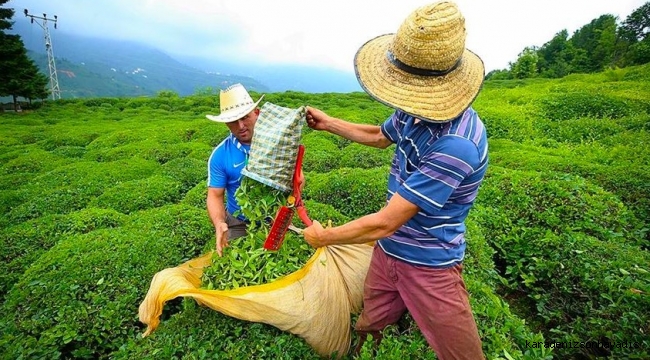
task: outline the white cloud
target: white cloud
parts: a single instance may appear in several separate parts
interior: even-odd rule
[[[390,1],[380,0],[330,0],[326,1],[298,0],[253,1],[249,0],[106,0],[90,1],[68,0],[20,0],[12,0],[5,6],[18,8],[15,20],[22,15],[22,7],[29,7],[31,12],[59,15],[59,31],[67,31],[96,36],[143,41],[170,53],[211,57],[221,60],[250,60],[264,62],[324,65],[352,72],[353,55],[364,42],[380,34],[395,32],[405,17],[416,8],[430,2],[411,0]],[[548,0],[544,1],[522,0],[457,0],[458,5],[465,17],[468,34],[466,46],[482,57],[488,71],[507,67],[526,46],[541,46],[561,30],[566,29],[570,34],[601,15],[612,14],[623,20],[635,9],[643,5],[645,0]]]

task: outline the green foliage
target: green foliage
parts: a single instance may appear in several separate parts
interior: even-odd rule
[[[218,96],[203,94],[189,97],[111,98],[45,102],[39,110],[15,114],[0,114],[0,246],[0,295],[0,352],[7,358],[308,358],[317,358],[302,339],[266,325],[243,322],[198,305],[192,300],[173,300],[163,309],[163,325],[152,335],[141,340],[142,326],[137,319],[137,310],[155,273],[193,258],[214,247],[214,228],[206,213],[206,160],[229,131],[225,126],[205,120],[205,114],[218,112]],[[475,206],[466,222],[468,247],[463,274],[487,359],[547,359],[589,355],[527,348],[526,341],[598,340],[598,336],[629,341],[647,333],[648,249],[650,238],[650,147],[649,65],[589,74],[572,74],[560,80],[535,79],[487,81],[474,106],[488,128],[491,165]],[[380,209],[384,204],[392,149],[363,148],[333,135],[305,128],[306,209],[313,220],[338,225]],[[289,92],[267,94],[265,99],[284,106],[314,105],[335,116],[366,124],[381,124],[393,111],[364,94],[309,94]],[[405,357],[432,360],[435,356],[409,316],[397,325],[387,328],[377,358]],[[264,241],[262,234],[254,240],[236,239],[222,259],[230,280],[242,285],[262,273],[242,267]],[[312,250],[292,232],[281,249],[292,253],[264,254],[286,273],[302,265]],[[647,343],[644,349],[614,352],[614,358],[647,358]],[[267,206],[264,213],[273,216],[277,204]],[[250,203],[253,212],[264,203]],[[304,227],[295,216],[294,225]],[[368,350],[360,358],[371,358]]]
[[[388,176],[388,166],[371,169],[343,168],[322,174],[312,173],[306,174],[306,185],[303,193],[306,198],[325,204],[329,204],[346,216],[355,218],[378,211],[385,205]]]
[[[182,184],[181,191],[184,193],[188,191],[201,181],[205,180],[206,176],[206,162],[191,158],[184,157],[186,158],[176,158],[163,165],[161,169],[161,173]]]
[[[304,172],[305,171],[328,172],[339,167],[340,159],[339,149],[334,139],[326,133],[320,132],[311,132],[304,136],[303,137],[303,143],[305,146],[305,155],[303,165]]]
[[[612,142],[605,145],[585,144],[568,146],[546,140],[544,144],[546,148],[541,148],[537,146],[516,146],[512,143],[507,141],[492,141],[491,146],[493,150],[491,157],[492,163],[509,168],[553,174],[553,172],[578,175],[600,186],[618,197],[632,213],[636,214],[636,220],[630,222],[629,226],[641,230],[631,237],[641,245],[645,242],[647,248],[648,235],[647,230],[649,225],[646,219],[650,219],[650,200],[647,195],[650,191],[650,170],[640,165],[650,161],[650,153],[642,144],[649,140],[647,130],[644,137],[642,132],[638,132],[632,135],[616,134],[607,140]],[[647,233],[643,234],[644,227]]]
[[[142,180],[136,180],[128,181],[107,190],[102,194],[94,199],[89,206],[93,206],[107,208],[111,208],[126,214],[136,211],[158,207],[168,204],[174,203],[180,200],[182,196],[182,185],[177,181],[166,177],[158,176],[153,176]]]
[[[340,159],[340,167],[359,168],[368,169],[390,165],[395,151],[395,146],[385,149],[381,149],[367,146],[355,143],[353,143],[342,149]]]
[[[515,79],[521,79],[535,77],[537,73],[537,69],[539,57],[535,49],[527,47],[519,54],[518,58],[515,63],[510,63],[510,72]]]
[[[196,209],[175,206],[157,209],[139,215],[134,221],[116,229],[95,231],[85,234],[67,237],[33,263],[8,294],[2,308],[1,328],[2,337],[0,341],[4,348],[3,354],[10,358],[104,358],[128,340],[135,337],[141,330],[137,323],[137,308],[149,284],[151,277],[162,268],[177,265],[189,257],[197,256],[205,238],[185,236],[196,232],[195,223],[205,221],[205,213]]]
[[[504,70],[491,71],[486,78],[490,80],[499,80],[515,78],[529,78],[537,76],[555,78],[560,78],[569,74],[580,73],[595,73],[609,68],[645,64],[650,60],[650,38],[647,31],[650,7],[647,3],[632,12],[625,21],[618,25],[616,17],[610,14],[604,14],[586,24],[573,33],[571,37],[565,29],[560,31],[549,41],[545,43],[540,47],[526,47],[519,55],[516,61],[510,64],[510,71]]]
[[[627,115],[631,112],[630,106],[623,100],[608,95],[585,92],[580,92],[564,93],[554,94],[546,97],[541,100],[543,110],[546,117],[551,120],[565,120],[583,117],[589,117],[601,119],[615,119],[623,117]]]
[[[64,157],[45,151],[35,146],[30,145],[4,155],[3,157],[7,158],[11,157],[11,159],[5,162],[2,167],[2,174],[23,173],[31,173],[33,174],[45,172],[56,168],[66,163],[68,161]]]
[[[321,359],[304,340],[266,324],[244,322],[231,318],[205,307],[199,307],[193,300],[187,299],[182,302],[182,312],[170,316],[155,333],[145,338],[130,338],[126,344],[113,354],[112,358],[117,360],[144,359],[167,359],[176,358],[199,359],[210,359],[219,358],[238,359],[246,357],[257,359],[312,359],[316,360]]]
[[[181,201],[181,203],[187,205],[192,206],[203,209],[206,208],[207,190],[208,188],[206,183],[200,182],[186,193],[184,198]]]
[[[72,234],[84,234],[99,229],[119,227],[125,220],[123,215],[113,210],[87,208],[82,210],[65,215],[49,215],[2,229],[0,233],[0,280],[0,294],[6,293],[19,277],[29,266],[34,261],[53,246],[61,239]]]
[[[647,252],[638,250],[638,242],[627,240],[632,238],[635,218],[617,199],[582,179],[566,175],[541,174],[500,169],[493,167],[482,188],[482,195],[474,213],[490,243],[497,249],[497,265],[508,281],[508,287],[518,301],[530,311],[530,315],[545,331],[546,338],[556,341],[581,341],[606,339],[610,341],[633,341],[643,345],[641,349],[620,349],[615,352],[618,356],[641,355],[648,349],[648,339],[640,334],[647,330],[648,318],[639,310],[650,306],[649,298],[641,295],[650,291],[650,272],[646,268],[650,258]],[[583,355],[589,355],[586,349],[556,349],[561,357],[575,356],[584,351]]]
[[[13,96],[14,106],[16,106],[16,98],[19,96],[31,99],[42,99],[48,96],[48,92],[45,88],[48,84],[48,79],[39,70],[35,63],[28,57],[26,48],[20,36],[13,34],[7,34],[5,31],[11,28],[14,11],[12,8],[0,8],[0,97],[9,96]],[[4,5],[4,0],[0,5]]]
[[[214,255],[212,264],[203,271],[202,278],[202,286],[208,289],[234,289],[244,286],[258,285],[271,282],[281,277],[297,271],[314,252],[313,248],[303,240],[289,231],[285,235],[282,245],[277,251],[268,251],[262,248],[271,227],[271,219],[278,211],[280,207],[287,204],[288,194],[258,182],[245,176],[236,193],[237,201],[241,208],[241,213],[250,223],[247,229],[248,234],[241,238],[229,241],[230,246],[225,249],[223,256]]]
[[[312,200],[305,200],[305,208],[307,209],[309,217],[313,220],[317,220],[325,227],[330,221],[333,226],[340,226],[353,219],[341,214],[334,206],[327,204],[320,203]],[[304,226],[303,224],[297,225],[301,227]]]

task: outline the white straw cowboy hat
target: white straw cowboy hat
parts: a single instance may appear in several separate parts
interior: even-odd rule
[[[356,76],[364,90],[371,96],[380,102],[421,119],[433,122],[447,122],[459,116],[473,103],[481,88],[485,72],[482,60],[475,54],[465,48],[465,20],[456,5],[452,2],[440,1],[418,8],[409,15],[395,34],[382,35],[367,42],[356,52],[354,63]]]
[[[236,121],[243,117],[255,109],[264,96],[263,94],[255,103],[242,84],[235,84],[220,92],[220,115],[205,115],[210,120],[225,123]]]

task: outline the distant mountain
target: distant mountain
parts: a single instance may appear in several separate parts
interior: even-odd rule
[[[329,68],[321,67],[294,65],[271,65],[252,62],[244,63],[232,63],[188,56],[176,56],[180,61],[197,68],[211,72],[219,71],[223,74],[239,74],[257,79],[269,87],[274,92],[279,92],[289,90],[313,93],[334,92],[343,93],[363,91],[353,73]]]
[[[66,98],[84,97],[152,95],[162,90],[172,90],[181,95],[188,95],[209,87],[216,89],[223,88],[234,83],[242,83],[250,90],[265,92],[271,90],[259,81],[250,77],[211,73],[183,64],[161,51],[142,44],[124,41],[89,38],[70,34],[51,29],[53,50],[56,61],[58,78],[62,96]],[[12,32],[20,35],[33,60],[38,64],[45,74],[49,76],[42,30],[30,28],[31,24],[15,21]]]

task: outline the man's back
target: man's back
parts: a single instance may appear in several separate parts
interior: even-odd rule
[[[488,156],[487,138],[484,126],[474,110],[469,108],[457,119],[447,123],[437,124],[418,120],[411,116],[398,111],[382,125],[382,130],[387,137],[397,144],[396,151],[391,168],[388,187],[388,200],[396,192],[409,201],[419,206],[421,211],[388,238],[380,240],[379,244],[386,253],[414,264],[442,267],[450,266],[463,261],[465,248],[465,228],[464,221],[475,199],[487,168]]]

